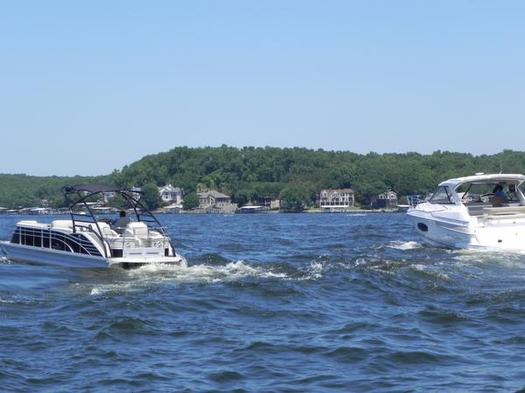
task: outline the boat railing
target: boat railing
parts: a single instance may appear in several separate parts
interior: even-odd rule
[[[132,209],[138,222],[142,222],[151,230],[156,231],[163,235],[171,248],[174,249],[167,230],[140,200],[140,196],[137,197],[135,191],[99,185],[80,185],[63,187],[66,199],[69,203],[70,212],[73,223],[73,232],[75,232],[77,227],[81,222],[93,224],[97,228],[91,228],[92,230],[103,243],[106,256],[108,258],[108,252],[113,255],[111,247],[100,227],[93,210],[90,206],[89,201],[95,198],[100,194],[104,192],[114,192],[119,194],[130,208],[128,210]],[[77,210],[82,208],[82,211]]]
[[[413,208],[417,206],[418,204],[423,203],[426,201],[426,196],[422,195],[408,195],[407,198],[408,205]]]

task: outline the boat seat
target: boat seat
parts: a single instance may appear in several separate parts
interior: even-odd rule
[[[73,225],[71,220],[54,220],[53,222],[52,220],[51,227],[53,229],[64,229],[72,231],[73,229]]]
[[[491,207],[486,207],[482,210],[484,214],[493,216],[494,215],[509,215],[524,214],[525,212],[525,206],[517,205],[518,206],[513,206]]]
[[[147,225],[142,222],[130,222],[126,227],[125,233],[126,235],[130,235],[138,237],[148,237],[148,229]]]
[[[517,213],[519,214],[503,215],[487,215],[483,217],[483,219],[488,221],[492,220],[505,219],[510,219],[514,220],[521,219],[525,218],[525,213]]]
[[[484,208],[488,205],[480,204],[474,204],[470,205],[471,204],[467,205],[469,215],[474,216],[479,216],[484,214]]]
[[[119,236],[117,232],[111,229],[111,227],[107,223],[98,221],[100,222],[97,222],[101,232],[104,237],[117,237]],[[96,224],[92,223],[91,225],[90,223],[90,228],[95,232],[97,232],[97,228]]]
[[[17,223],[17,227],[31,228],[34,229],[48,229],[49,225],[45,223],[41,223],[34,220],[22,220]]]

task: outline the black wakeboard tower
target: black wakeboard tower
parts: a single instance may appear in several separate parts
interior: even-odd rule
[[[143,193],[139,191],[124,189],[113,186],[94,184],[85,184],[83,185],[76,185],[63,187],[64,196],[69,206],[73,227],[73,232],[77,232],[77,227],[86,227],[81,223],[95,224],[100,240],[104,239],[103,235],[94,213],[90,207],[88,202],[96,196],[106,193],[114,193],[121,196],[129,205],[133,210],[137,221],[146,224],[148,228],[159,232],[163,235],[169,238],[165,229],[158,220],[140,201],[140,197]],[[74,208],[83,208],[83,212],[76,212]],[[139,197],[134,196],[138,193]]]

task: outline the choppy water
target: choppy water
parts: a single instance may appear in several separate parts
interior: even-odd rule
[[[130,271],[111,269],[90,270],[55,268],[17,264],[3,258],[0,262],[0,389],[10,391],[105,391],[269,391],[513,391],[525,388],[525,256],[452,251],[422,246],[404,214],[341,215],[298,215],[173,215],[160,217],[169,228],[179,251],[188,258],[189,267],[147,267]],[[0,238],[7,238],[18,217],[0,217]]]

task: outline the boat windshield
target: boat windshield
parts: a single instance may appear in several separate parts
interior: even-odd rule
[[[451,194],[449,188],[445,186],[439,186],[430,199],[429,202],[435,204],[453,204],[452,200],[451,199]]]
[[[493,198],[496,191],[498,191],[500,185],[507,201],[508,202],[520,202],[516,183],[498,182],[485,182],[483,183],[465,183],[460,185],[456,190],[461,199],[462,203],[466,204],[473,203],[488,203]]]

